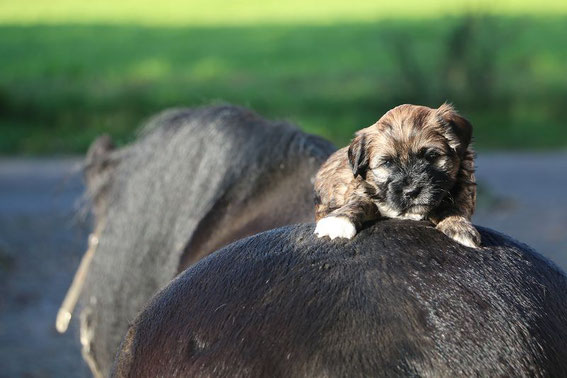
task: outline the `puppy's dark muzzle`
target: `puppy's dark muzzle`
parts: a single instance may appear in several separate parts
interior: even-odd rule
[[[408,200],[412,200],[418,197],[422,190],[423,189],[419,186],[411,186],[413,187],[408,187],[404,188],[402,192],[405,199]]]

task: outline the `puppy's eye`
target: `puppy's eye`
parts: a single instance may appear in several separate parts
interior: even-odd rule
[[[389,158],[383,160],[381,165],[385,167],[389,167],[388,168],[393,166],[394,164],[394,163],[393,159]]]
[[[432,162],[438,159],[441,155],[438,151],[432,150],[428,150],[424,155],[424,157],[427,161]]]

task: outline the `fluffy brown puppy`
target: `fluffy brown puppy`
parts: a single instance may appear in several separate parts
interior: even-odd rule
[[[350,145],[335,152],[323,165],[316,176],[315,189],[317,226],[315,232],[319,237],[328,236],[332,239],[337,237],[352,238],[361,227],[364,222],[382,217],[419,220],[430,219],[440,231],[464,245],[477,248],[480,244],[480,235],[470,221],[476,203],[476,187],[474,173],[474,153],[470,145],[472,133],[472,125],[457,113],[451,105],[445,103],[437,109],[405,104],[389,111],[373,125],[357,132]]]

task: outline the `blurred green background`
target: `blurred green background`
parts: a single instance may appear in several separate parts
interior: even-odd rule
[[[191,106],[225,101],[250,107],[266,117],[293,121],[309,132],[325,136],[340,146],[347,142],[356,130],[371,124],[388,109],[403,102],[437,106],[447,99],[474,123],[477,149],[546,149],[567,147],[567,126],[563,112],[567,104],[567,0],[558,1],[387,1],[273,1],[253,0],[231,1],[145,1],[0,0],[0,155],[40,155],[82,153],[99,133],[109,133],[121,144],[132,140],[140,123],[155,112],[171,106]]]

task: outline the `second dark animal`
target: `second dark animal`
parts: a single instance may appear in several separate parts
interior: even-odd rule
[[[168,110],[151,120],[137,141],[123,148],[114,149],[109,138],[102,138],[94,143],[88,154],[85,172],[88,196],[92,199],[95,221],[93,244],[88,256],[92,259],[81,295],[81,339],[83,354],[95,376],[108,376],[114,356],[130,322],[154,293],[187,267],[230,242],[261,231],[288,224],[308,221],[313,218],[312,191],[314,176],[321,164],[335,149],[328,141],[304,133],[290,123],[268,121],[248,109],[232,106],[215,106],[201,108]]]

